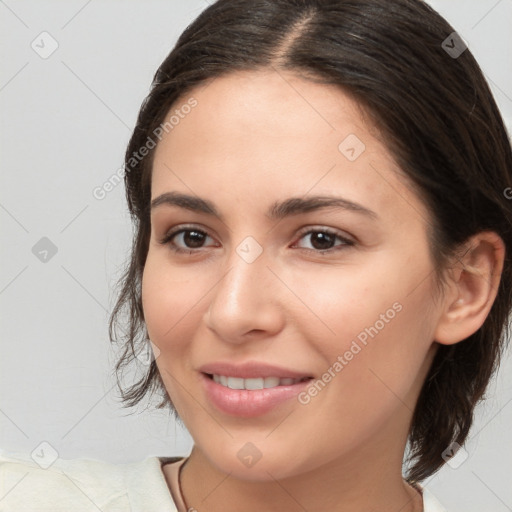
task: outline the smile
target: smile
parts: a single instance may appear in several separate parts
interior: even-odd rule
[[[216,383],[228,388],[235,390],[256,390],[267,389],[276,387],[293,385],[306,380],[309,380],[309,377],[297,378],[282,378],[273,376],[262,378],[244,378],[213,374],[214,375],[208,374],[209,378],[213,379]]]

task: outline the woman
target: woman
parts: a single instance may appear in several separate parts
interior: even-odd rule
[[[512,180],[512,155],[504,124],[480,69],[461,38],[435,11],[419,0],[220,0],[207,9],[187,28],[157,72],[151,90],[142,107],[125,158],[127,198],[136,229],[131,260],[111,322],[112,339],[126,343],[117,369],[121,371],[150,340],[155,355],[145,378],[124,392],[130,406],[157,388],[195,440],[190,457],[119,466],[70,460],[39,476],[24,498],[64,509],[139,510],[234,510],[439,511],[445,509],[419,484],[448,461],[467,437],[474,409],[498,363],[511,306],[512,210],[503,193]],[[31,471],[27,463],[5,461],[5,472]],[[74,481],[90,501],[76,504],[76,490],[67,480]],[[402,476],[404,453],[408,446],[408,472]]]

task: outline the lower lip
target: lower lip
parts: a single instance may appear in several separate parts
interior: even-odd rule
[[[259,390],[234,390],[217,383],[202,372],[201,374],[202,380],[206,394],[210,402],[214,404],[219,410],[227,414],[242,417],[255,417],[267,413],[280,404],[295,397],[305,388],[310,384],[311,380],[302,381],[292,385],[279,386],[272,388],[267,388]]]

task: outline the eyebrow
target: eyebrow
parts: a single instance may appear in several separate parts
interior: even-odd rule
[[[280,202],[274,202],[270,207],[266,215],[272,220],[279,220],[286,217],[305,213],[327,208],[337,208],[362,214],[372,219],[378,219],[377,213],[359,204],[337,196],[309,196],[307,197],[293,197]],[[193,211],[212,215],[224,221],[223,217],[211,201],[195,196],[177,192],[167,192],[157,197],[151,201],[151,211],[162,205],[176,206]]]

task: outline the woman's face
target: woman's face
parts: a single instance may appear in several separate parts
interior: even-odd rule
[[[427,239],[429,215],[419,198],[406,186],[385,146],[368,129],[356,104],[339,89],[298,78],[290,73],[262,72],[237,72],[217,79],[177,102],[168,116],[174,115],[156,149],[152,178],[151,236],[142,287],[144,313],[150,338],[159,350],[157,365],[169,395],[199,449],[218,469],[247,479],[266,480],[302,473],[327,463],[352,462],[387,452],[388,460],[403,448],[416,399],[435,351],[433,339],[439,313],[433,298],[434,270]],[[205,373],[223,375],[221,384]],[[299,383],[282,378],[313,378]]]

